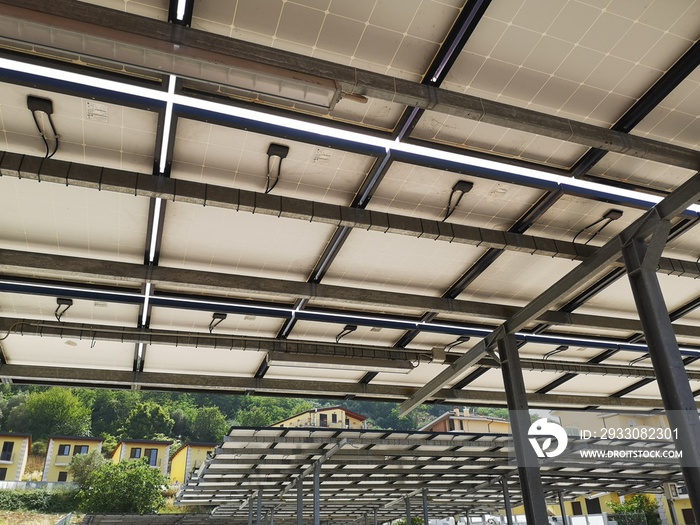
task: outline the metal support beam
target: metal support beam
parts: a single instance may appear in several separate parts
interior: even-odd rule
[[[198,71],[198,80],[220,84],[219,78],[208,74],[213,63],[220,67],[254,70],[264,66],[278,71],[278,76],[289,75],[290,68],[299,75],[310,75],[320,82],[332,80],[342,93],[380,99],[545,136],[552,138],[696,170],[700,168],[700,162],[696,151],[572,120],[388,76],[238,40],[156,20],[95,6],[88,6],[73,0],[55,0],[49,3],[39,0],[2,0],[4,16],[15,23],[5,23],[1,37],[52,49],[56,47],[51,35],[57,30],[70,35],[61,46],[62,50],[82,54],[87,47],[100,58],[123,63],[161,72],[165,66],[168,73],[189,77],[192,70]],[[104,54],[99,46],[89,45],[94,38],[109,38],[115,42]],[[25,31],[26,24],[36,24],[48,30]],[[143,50],[138,53],[123,53],[119,50],[126,46]],[[163,43],[178,50],[164,51]]]
[[[303,482],[298,482],[297,485],[296,503],[297,507],[297,525],[303,525]]]
[[[661,217],[654,222],[652,216],[649,221],[658,227],[650,234],[641,234],[633,235],[623,248],[623,255],[628,271],[629,280],[646,339],[649,346],[652,364],[657,374],[657,381],[668,419],[673,432],[673,438],[678,450],[682,451],[681,469],[688,491],[691,504],[696,515],[700,515],[700,421],[689,381],[673,330],[671,321],[659,282],[653,268],[664,247],[670,224]]]
[[[424,487],[422,490],[422,494],[423,520],[424,525],[429,525],[429,515],[428,492],[428,488]]]
[[[338,227],[355,228],[461,244],[574,260],[581,260],[591,256],[601,250],[593,246],[515,232],[496,230],[336,205],[309,201],[292,197],[273,195],[191,181],[159,177],[120,170],[103,168],[7,152],[0,152],[0,174],[11,177],[126,194],[220,208],[333,225]],[[677,275],[700,276],[700,264],[690,261],[664,258],[659,261],[659,272]],[[623,266],[622,261],[612,260],[613,266]]]
[[[466,525],[470,525],[470,508],[468,507],[466,508],[465,509],[465,515]],[[457,520],[455,520],[455,525],[458,525]]]
[[[411,511],[410,500],[407,496],[405,499],[405,509],[406,515],[405,513],[406,521],[406,525],[412,525],[412,520]]]
[[[320,525],[320,479],[321,463],[316,461],[313,468],[313,515],[314,525]]]
[[[590,281],[595,275],[618,259],[625,241],[631,236],[643,237],[652,232],[657,223],[648,219],[655,216],[658,220],[668,220],[675,217],[696,201],[700,191],[700,172],[696,174],[671,193],[653,208],[600,248],[588,258],[508,319],[454,363],[424,386],[414,395],[400,406],[400,415],[404,415],[414,409],[440,389],[445,384],[461,374],[478,360],[480,355],[492,348],[503,335],[515,333],[569,294],[573,290]]]
[[[596,252],[594,246],[471,226],[318,202],[197,182],[143,174],[122,170],[103,168],[7,152],[0,152],[0,173],[5,176],[51,183],[133,195],[137,197],[159,198],[178,202],[274,216],[342,227],[363,229],[453,243],[467,244],[484,248],[494,248],[568,259],[582,259]]]
[[[566,511],[566,509],[563,497],[563,492],[559,491],[557,494],[562,520],[562,525],[568,525]]]
[[[513,516],[508,485],[508,482],[505,476],[500,479],[503,495],[503,499],[506,516],[507,525],[513,525]]]
[[[257,500],[256,522],[256,525],[261,525],[262,521],[262,501],[263,495],[262,491],[258,491]]]
[[[14,382],[51,385],[115,388],[131,388],[134,384],[145,390],[186,390],[194,392],[225,392],[239,394],[250,392],[271,395],[290,395],[314,397],[343,398],[350,393],[360,399],[391,401],[402,401],[415,395],[418,389],[409,386],[334,382],[319,382],[312,379],[300,380],[223,376],[202,376],[191,374],[147,372],[136,373],[122,370],[4,364],[0,366],[0,379]],[[554,394],[537,394],[529,393],[528,398],[529,405],[550,409],[572,406],[583,407],[591,405],[619,409],[658,409],[663,407],[661,400],[650,398],[611,398],[604,396]],[[441,389],[432,396],[437,400],[458,404],[478,403],[501,406],[506,405],[506,397],[503,392],[479,389],[467,390]]]
[[[528,430],[531,424],[526,391],[519,359],[517,344],[515,338],[511,333],[498,341],[499,354],[510,419],[518,472],[527,522],[531,524],[540,523],[547,523],[547,511],[538,460],[534,451],[528,440]],[[507,482],[503,478],[504,496],[507,491]]]
[[[252,495],[251,498],[249,498],[247,502],[248,510],[248,525],[252,525],[253,521],[253,506],[252,501],[249,501],[252,499]]]
[[[294,296],[306,296],[322,299],[329,303],[420,308],[428,305],[441,312],[502,320],[516,313],[518,308],[504,304],[462,300],[451,300],[403,293],[364,289],[360,295],[355,288],[330,285],[313,285],[269,278],[246,277],[229,274],[159,267],[151,269],[151,275],[157,275],[158,282],[210,289],[212,295],[202,296],[182,294],[170,295],[165,292],[151,297],[150,304],[161,307],[188,310],[213,311],[278,318],[290,318],[294,309],[288,303]],[[68,281],[81,277],[98,277],[116,282],[134,279],[149,270],[137,264],[0,249],[0,271],[6,275],[0,284],[0,291],[4,292],[130,304],[140,304],[144,295],[127,289],[104,291],[87,284]],[[49,321],[0,318],[0,331],[9,331],[13,326],[26,336],[41,330],[41,336],[80,335],[114,340],[123,341],[187,345],[195,336],[197,345],[227,346],[227,342],[221,337],[191,332],[186,333],[164,330],[153,332],[127,327],[112,327]],[[433,316],[418,318],[398,315],[373,318],[350,311],[328,307],[310,312],[296,311],[294,315],[298,319],[337,323],[342,319],[360,325],[434,332],[482,337],[491,326],[474,324],[448,327]],[[595,315],[550,311],[540,314],[536,320],[552,325],[577,326],[603,330],[642,331],[642,324],[637,320]],[[518,336],[529,342],[554,345],[566,344],[584,346],[580,337],[551,331],[544,336],[527,332]],[[611,339],[607,343],[591,341],[592,347],[647,352],[643,345],[629,344],[628,339]],[[54,277],[64,277],[64,281],[51,281],[6,277],[12,272],[20,273],[22,268],[33,268],[39,273],[49,273]],[[277,297],[278,303],[267,302],[263,304],[218,295],[225,291],[231,295],[244,294],[249,297],[259,293]],[[700,327],[674,323],[675,334],[700,339]],[[280,348],[290,347],[287,343],[278,343]],[[386,352],[400,350],[386,348]]]

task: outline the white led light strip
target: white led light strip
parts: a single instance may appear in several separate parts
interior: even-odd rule
[[[633,199],[653,205],[657,204],[663,198],[649,194],[549,173],[490,160],[413,145],[360,133],[347,131],[319,124],[301,121],[293,118],[267,114],[250,109],[235,107],[211,101],[198,99],[174,93],[174,76],[171,76],[168,92],[123,83],[26,63],[10,59],[0,58],[0,67],[11,70],[131,95],[152,100],[162,101],[169,105],[177,104],[188,108],[199,109],[225,115],[307,132],[326,137],[331,137],[360,144],[383,148],[387,151],[401,151],[432,159],[444,160],[465,166],[481,167],[518,175],[536,182],[547,182],[592,191],[615,198]],[[695,213],[700,213],[700,205],[691,205],[688,210]],[[161,155],[161,164],[165,157]]]

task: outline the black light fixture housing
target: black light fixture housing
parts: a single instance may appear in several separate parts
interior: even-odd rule
[[[57,307],[55,311],[55,316],[58,322],[61,322],[62,317],[68,310],[73,304],[73,300],[69,298],[62,298],[58,297],[56,303],[57,301]]]
[[[289,150],[289,146],[273,143],[269,145],[267,153],[268,157],[267,170],[267,177],[265,191],[266,194],[271,192],[278,183],[281,173],[282,160],[287,157]]]
[[[212,319],[209,325],[208,330],[209,328],[209,333],[212,333],[214,329],[215,328],[223,321],[227,318],[227,314],[223,313],[219,313],[215,312],[212,316]]]
[[[449,197],[443,222],[449,218],[456,209],[465,194],[470,192],[474,186],[473,182],[465,180],[459,180],[454,184]]]
[[[54,156],[58,149],[59,145],[59,136],[57,132],[51,116],[53,113],[53,105],[52,100],[32,95],[27,95],[27,107],[31,112],[36,127],[39,132],[45,147],[45,158],[50,158]],[[48,125],[51,129],[51,136],[47,135],[46,130],[47,126],[41,124],[38,115],[43,114],[48,122]],[[49,141],[53,141],[54,145],[53,149],[50,148]]]
[[[342,338],[351,333],[357,330],[357,325],[346,325],[336,337],[335,341],[336,341],[337,344]]]

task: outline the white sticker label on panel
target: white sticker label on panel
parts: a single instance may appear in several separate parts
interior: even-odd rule
[[[108,122],[108,106],[104,104],[99,103],[90,101],[86,101],[86,116],[87,120],[91,120],[101,122]]]

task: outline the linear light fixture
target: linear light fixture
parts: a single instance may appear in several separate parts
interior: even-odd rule
[[[272,352],[266,356],[268,365],[296,368],[316,368],[349,371],[366,371],[407,374],[415,367],[408,361],[377,358],[362,358],[342,356],[311,354],[295,354]]]
[[[145,285],[143,310],[141,317],[141,325],[145,328],[148,319],[150,296],[152,285],[150,282]]]
[[[161,209],[162,205],[162,198],[154,198],[154,211],[151,229],[149,252],[149,262],[153,263],[155,259],[158,236],[158,232],[159,226]]]
[[[380,326],[402,330],[417,330],[458,335],[468,331],[472,337],[482,338],[491,333],[490,329],[439,322],[409,321],[393,317],[378,317],[369,313],[365,315],[318,311],[313,313],[312,318],[323,322],[339,323],[350,320],[364,326]],[[151,296],[149,287],[149,302],[158,301],[158,307],[182,308],[196,310],[216,310],[240,313],[256,312],[267,317],[296,317],[303,313],[291,307],[256,305],[231,301],[199,299],[195,297],[184,297],[164,295]],[[589,338],[570,335],[553,335],[518,332],[514,336],[528,342],[546,345],[567,345],[594,348],[616,349],[626,351],[648,352],[647,345],[639,343],[629,343],[613,340]],[[68,295],[73,294],[80,298],[92,293],[91,289],[80,286],[22,282],[6,279],[0,279],[0,287],[11,293],[36,293],[40,295],[56,296],[58,292]],[[135,302],[145,298],[145,294],[111,291],[107,290],[98,292],[106,297],[111,295],[121,298],[133,298]],[[678,345],[684,355],[700,355],[700,349],[690,346]],[[7,290],[8,287],[35,290],[36,292]]]
[[[232,106],[210,100],[198,99],[186,95],[176,94],[171,95],[162,91],[111,80],[107,80],[90,76],[4,58],[0,58],[0,68],[38,76],[137,96],[145,100],[165,102],[171,99],[173,103],[181,106],[254,121],[339,139],[359,144],[382,147],[388,152],[393,150],[406,152],[422,157],[443,160],[467,167],[476,166],[518,175],[539,182],[548,182],[563,187],[568,187],[595,193],[602,197],[627,199],[653,206],[661,200],[660,196],[634,191],[594,182],[571,178],[542,171],[508,164],[499,161],[476,158],[465,154],[443,151],[357,132],[352,132],[324,125],[304,121],[289,117],[283,117],[245,108]],[[695,204],[688,207],[688,211],[700,214],[700,205]]]
[[[200,57],[201,51],[179,48],[177,54],[144,47],[136,40],[115,41],[104,37],[96,30],[89,32],[90,28],[78,32],[67,20],[56,17],[51,17],[50,30],[46,30],[49,23],[37,23],[9,14],[4,17],[3,38],[10,42],[28,43],[41,47],[45,54],[49,55],[55,50],[86,55],[85,49],[99,49],[107,47],[111,50],[109,59],[100,59],[119,66],[124,64],[149,70],[171,73],[196,85],[204,84],[220,93],[243,97],[247,99],[268,98],[305,105],[314,108],[330,111],[343,95],[339,82],[331,79],[255,62],[232,56],[213,64]],[[179,0],[175,15],[177,20],[184,20],[186,12],[186,3]],[[367,100],[348,93],[348,98],[360,102]],[[32,35],[29,39],[24,35]]]

